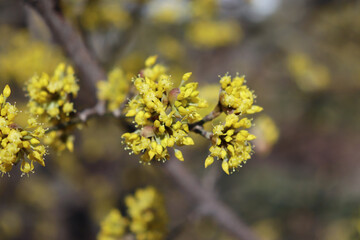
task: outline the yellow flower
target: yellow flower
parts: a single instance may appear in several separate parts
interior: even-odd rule
[[[127,196],[125,200],[126,205],[128,209],[128,214],[130,218],[130,230],[136,235],[136,239],[159,240],[164,239],[166,233],[167,219],[167,214],[164,205],[164,201],[161,195],[152,187],[148,187],[146,188],[137,190],[133,196]]]
[[[98,97],[99,99],[108,101],[108,109],[111,111],[118,109],[125,99],[127,93],[129,89],[130,82],[129,81],[126,77],[123,71],[119,68],[115,68],[109,73],[108,80],[106,81],[99,81],[97,86],[98,88]]]
[[[221,47],[236,43],[239,41],[242,35],[242,31],[240,26],[237,21],[225,20],[196,20],[191,23],[188,28],[186,32],[186,36],[189,41],[195,46],[199,48],[212,48]]]
[[[177,157],[180,161],[184,161],[184,159],[181,151],[177,149],[175,149],[175,157]]]
[[[290,54],[287,60],[287,64],[289,71],[296,82],[296,83],[300,89],[306,92],[312,92],[319,91],[325,89],[329,86],[331,80],[330,75],[328,68],[324,65],[315,62],[307,55],[303,53],[294,53]]]
[[[228,75],[224,75],[226,76],[221,77],[220,82],[221,86],[220,99],[220,103],[223,107],[224,111],[243,115],[256,113],[262,111],[262,108],[256,105],[253,105],[255,96],[251,90],[245,85],[244,86],[245,81],[245,77],[235,76],[237,77],[232,78]]]
[[[131,15],[127,10],[122,1],[99,1],[83,2],[68,0],[63,1],[62,6],[66,15],[70,19],[75,23],[79,23],[86,29],[91,31],[102,29],[116,29],[121,30],[125,29],[131,25],[132,21]],[[79,9],[79,4],[84,6]]]
[[[79,90],[79,86],[75,77],[73,68],[62,63],[55,68],[54,75],[50,76],[44,72],[41,76],[35,75],[31,78],[27,84],[27,91],[30,99],[28,105],[31,114],[39,117],[46,122],[47,126],[56,126],[60,124],[64,125],[71,120],[75,111],[74,106],[71,100],[72,97],[76,97]],[[50,145],[59,151],[66,149],[72,150],[72,145],[73,137],[71,134],[72,126],[68,126],[64,128],[51,133],[46,140],[46,143]]]
[[[116,240],[121,238],[124,234],[126,230],[128,223],[127,219],[122,216],[119,210],[113,208],[110,212],[101,223],[101,226],[100,231],[97,237],[98,240]]]
[[[3,91],[3,94],[5,98],[8,98],[9,97],[11,93],[11,89],[10,89],[9,85],[6,85]]]
[[[227,115],[224,125],[216,125],[213,130],[212,145],[210,148],[210,154],[205,161],[205,167],[207,167],[213,163],[215,157],[222,161],[222,169],[228,174],[234,172],[237,168],[242,166],[251,157],[252,151],[252,145],[248,142],[255,139],[255,136],[251,134],[245,129],[251,127],[251,121],[246,118],[240,120],[238,116],[234,114]]]
[[[70,110],[73,104],[69,101],[70,95],[76,97],[79,89],[72,67],[67,67],[62,63],[56,68],[53,76],[51,77],[44,72],[40,77],[36,75],[31,78],[27,84],[27,91],[30,98],[28,106],[30,108],[30,112],[35,115],[41,115],[49,120],[57,119],[68,120],[68,115],[74,110]],[[39,114],[40,111],[43,114]]]
[[[22,128],[13,121],[18,112],[17,108],[6,101],[6,99],[11,95],[11,88],[7,85],[0,96],[0,143],[1,141],[0,150],[0,172],[3,174],[9,172],[15,164],[21,162],[20,169],[24,175],[34,171],[34,161],[45,167],[44,156],[46,153],[45,147],[41,143],[39,138],[43,136],[44,129],[40,125],[34,118],[29,118],[27,128]]]
[[[148,163],[153,159],[160,161],[164,161],[170,158],[167,148],[176,145],[180,146],[185,145],[193,145],[194,141],[189,136],[189,124],[201,120],[198,109],[206,106],[206,102],[202,99],[198,97],[197,83],[188,83],[183,87],[181,83],[179,88],[172,88],[173,84],[170,77],[166,72],[166,68],[160,64],[156,64],[156,57],[154,56],[147,59],[145,63],[146,67],[138,77],[133,80],[135,86],[138,92],[136,96],[129,101],[125,115],[128,117],[134,117],[137,129],[134,133],[126,133],[122,135],[129,150],[136,154],[142,154],[142,161]],[[182,162],[183,158],[181,152],[177,150],[174,155]],[[183,82],[187,81],[190,77],[192,73],[186,73],[183,77]]]
[[[261,153],[268,153],[272,148],[274,144],[278,141],[279,135],[279,130],[276,124],[273,119],[269,116],[264,114],[262,114],[254,121],[255,125],[253,129],[254,135],[255,133],[258,137],[255,142],[257,147],[257,151]]]

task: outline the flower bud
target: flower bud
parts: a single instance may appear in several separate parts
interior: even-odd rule
[[[205,163],[205,168],[206,168],[211,165],[214,161],[214,158],[210,156],[206,158]]]
[[[182,81],[186,81],[191,77],[192,73],[193,72],[189,72],[184,74],[182,79],[184,80]]]
[[[155,55],[156,56],[151,56],[146,59],[145,64],[146,67],[150,67],[155,64],[156,60],[157,60],[157,56]]]
[[[177,149],[175,149],[175,157],[179,159],[180,161],[184,161],[184,159],[181,151]]]
[[[223,161],[222,164],[222,168],[226,173],[227,174],[229,175],[229,165],[227,161]]]
[[[6,85],[3,91],[4,98],[5,96],[6,98],[10,96],[11,92],[11,90],[9,86],[10,85]]]
[[[155,135],[154,131],[154,127],[152,126],[144,126],[141,131],[141,135],[144,137],[149,138],[147,137],[151,137]]]
[[[171,90],[168,95],[168,100],[173,106],[175,102],[177,99],[178,94],[179,96],[180,90],[179,88],[175,88]]]

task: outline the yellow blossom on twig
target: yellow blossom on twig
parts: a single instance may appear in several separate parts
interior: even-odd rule
[[[18,113],[18,109],[6,101],[12,92],[10,88],[7,84],[0,96],[0,171],[2,174],[7,173],[12,169],[14,165],[20,163],[20,169],[24,175],[34,171],[34,161],[45,167],[44,156],[46,152],[45,146],[39,141],[44,135],[45,131],[35,118],[28,119],[28,125],[26,128],[22,128],[15,123],[14,119]]]

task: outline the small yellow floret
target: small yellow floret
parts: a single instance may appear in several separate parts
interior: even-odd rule
[[[3,91],[3,93],[4,97],[8,98],[9,97],[11,93],[11,89],[10,89],[9,85],[6,85]]]

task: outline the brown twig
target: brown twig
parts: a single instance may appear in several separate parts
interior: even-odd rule
[[[198,202],[199,206],[202,206],[203,214],[207,214],[213,217],[218,224],[239,239],[244,240],[260,240],[245,223],[227,206],[219,200],[216,197],[211,191],[206,190],[188,170],[184,166],[184,165],[175,159],[171,159],[167,162],[165,167],[177,184],[181,187],[191,196]]]
[[[201,135],[205,138],[209,140],[211,140],[211,139],[213,135],[213,133],[211,132],[206,131],[202,125],[196,125],[189,129],[192,129],[190,130]]]
[[[86,123],[90,118],[94,117],[103,116],[105,113],[105,107],[103,106],[104,102],[100,101],[94,106],[95,107],[85,109],[81,112],[76,115],[78,116],[73,118],[69,121],[64,123],[61,123],[55,126],[51,127],[46,130],[46,134],[47,133],[58,130],[65,129],[70,126],[73,126],[82,123]]]
[[[93,58],[87,49],[81,37],[64,18],[59,11],[58,5],[58,1],[50,0],[23,0],[28,4],[40,14],[49,28],[54,38],[60,45],[63,49],[67,55],[73,62],[76,69],[80,76],[80,78],[86,81],[91,82],[94,87],[97,81],[106,79],[106,74]]]
[[[86,122],[90,117],[97,116],[101,116],[105,114],[105,102],[101,101],[98,101],[98,102],[95,106],[91,108],[85,109],[77,115],[82,122]]]

